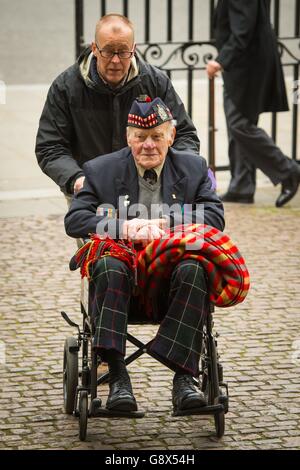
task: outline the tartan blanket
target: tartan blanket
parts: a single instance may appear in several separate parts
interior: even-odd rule
[[[237,247],[226,234],[213,227],[203,224],[190,224],[183,226],[176,226],[174,230],[168,232],[167,237],[155,240],[147,245],[142,251],[136,251],[132,243],[125,240],[112,240],[108,238],[103,239],[98,234],[93,234],[88,242],[76,252],[70,262],[70,269],[73,270],[81,267],[81,277],[87,276],[89,279],[89,264],[95,262],[103,256],[113,256],[123,261],[135,274],[136,281],[141,295],[145,300],[147,305],[160,289],[161,280],[169,277],[175,265],[181,260],[190,258],[198,260],[203,266],[207,275],[210,301],[218,307],[230,307],[244,300],[249,290],[250,284],[249,274],[244,260]]]

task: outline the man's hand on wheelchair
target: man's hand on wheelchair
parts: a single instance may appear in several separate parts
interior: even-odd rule
[[[74,190],[73,188],[74,194],[76,194],[80,191],[83,186],[83,185],[85,178],[86,177],[82,176],[78,178],[77,178],[74,183]]]
[[[167,223],[166,219],[138,219],[136,218],[125,222],[123,226],[123,238],[127,239],[134,243],[141,244],[143,247],[154,240],[162,238],[165,234],[165,228]]]

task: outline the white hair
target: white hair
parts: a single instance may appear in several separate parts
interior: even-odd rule
[[[162,124],[168,123],[167,130],[170,134],[171,135],[173,131],[173,130],[176,126],[176,120],[173,119],[169,121],[164,121],[166,122]],[[127,126],[127,134],[131,134],[133,129],[134,130],[136,129],[149,130],[145,128],[138,128],[134,126]],[[149,129],[155,129],[153,127]],[[157,127],[159,127],[158,125]]]

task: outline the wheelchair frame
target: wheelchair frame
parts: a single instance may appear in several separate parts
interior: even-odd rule
[[[64,348],[63,374],[64,407],[65,413],[74,415],[79,418],[79,437],[82,442],[86,439],[88,417],[118,417],[141,418],[146,414],[141,411],[133,411],[129,412],[108,410],[102,406],[102,401],[97,395],[97,386],[108,381],[109,371],[97,376],[97,369],[102,361],[92,347],[93,336],[89,313],[88,290],[88,282],[86,278],[81,281],[81,311],[83,315],[83,326],[81,330],[77,323],[72,322],[65,312],[61,312],[62,317],[72,327],[77,328],[77,337],[71,336],[66,338]],[[211,308],[203,329],[199,380],[194,378],[194,382],[201,390],[207,398],[208,405],[200,408],[173,412],[173,416],[196,415],[214,415],[216,435],[219,439],[224,435],[225,425],[225,415],[228,411],[229,397],[227,384],[223,382],[223,371],[217,348],[217,334],[213,335],[213,308]],[[138,348],[124,359],[127,365],[146,353],[173,371],[173,367],[161,357],[148,349],[153,340],[145,344],[131,334],[127,332],[127,340]],[[78,357],[80,349],[82,350],[80,371],[78,365]],[[81,386],[78,382],[81,377]]]

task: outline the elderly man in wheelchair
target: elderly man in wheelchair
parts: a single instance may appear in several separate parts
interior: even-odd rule
[[[224,213],[222,204],[215,192],[214,179],[203,158],[188,151],[179,151],[172,148],[176,130],[172,114],[159,97],[150,102],[140,99],[133,101],[128,117],[127,137],[128,147],[116,152],[90,160],[84,165],[85,179],[84,186],[74,199],[65,218],[66,233],[71,237],[89,239],[73,258],[73,269],[81,266],[81,274],[88,277],[90,288],[91,317],[93,324],[93,349],[109,366],[109,394],[106,405],[106,410],[133,412],[138,408],[124,359],[126,345],[127,325],[133,312],[140,319],[147,318],[160,324],[157,334],[149,346],[149,351],[162,359],[175,373],[173,381],[172,402],[175,411],[198,409],[207,405],[207,397],[195,384],[194,377],[198,377],[201,351],[203,325],[210,309],[209,284],[210,269],[206,267],[200,252],[204,242],[224,229]]]

